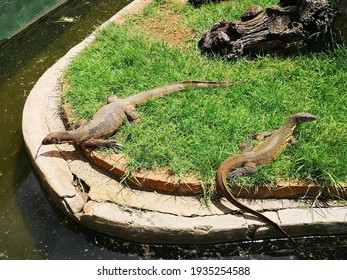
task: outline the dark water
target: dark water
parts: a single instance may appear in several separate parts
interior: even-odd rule
[[[0,48],[0,199],[0,259],[38,259],[47,258],[54,259],[58,258],[62,259],[73,258],[77,259],[92,258],[129,258],[120,252],[107,251],[93,244],[90,238],[86,238],[83,230],[55,212],[44,195],[25,152],[21,129],[22,110],[27,96],[33,86],[42,74],[71,48],[82,40],[97,27],[130,2],[125,0],[116,1],[112,0],[76,0],[65,6],[38,23],[6,45]],[[63,17],[69,17],[75,19],[72,23],[59,21]]]
[[[129,2],[125,0],[76,0],[54,13],[8,44],[0,49],[0,214],[0,259],[123,259],[156,258],[188,259],[193,258],[291,259],[297,258],[290,249],[283,250],[283,248],[291,248],[291,244],[283,239],[272,242],[262,242],[220,245],[216,247],[208,246],[175,246],[147,245],[124,242],[92,232],[69,220],[52,206],[44,193],[27,157],[21,133],[21,116],[26,97],[33,86],[46,69],[94,30],[96,26],[105,21]],[[347,237],[322,237],[302,239],[298,241],[314,259],[347,259]],[[63,23],[58,21],[62,17],[70,17],[77,20],[73,23]]]

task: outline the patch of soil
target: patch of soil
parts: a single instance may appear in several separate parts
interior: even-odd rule
[[[169,45],[178,47],[183,49],[187,47],[185,43],[187,39],[197,33],[194,29],[186,27],[183,23],[183,19],[181,14],[177,13],[170,13],[165,15],[160,19],[147,19],[140,22],[140,26],[141,26],[145,33],[149,34],[152,37],[159,37],[167,41]]]

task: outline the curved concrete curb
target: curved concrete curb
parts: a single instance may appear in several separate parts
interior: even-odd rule
[[[203,188],[201,182],[192,173],[180,180],[178,180],[165,169],[160,170],[141,170],[133,172],[128,176],[129,168],[127,164],[126,154],[120,153],[109,155],[104,155],[99,151],[83,147],[82,150],[89,160],[115,177],[118,181],[125,177],[128,185],[134,188],[151,191],[155,191],[168,194],[179,195],[194,195],[203,193]],[[274,185],[265,185],[250,189],[235,187],[234,192],[238,194],[238,197],[253,199],[272,198],[283,199],[304,197],[307,198],[314,198],[321,191],[321,187],[312,183],[303,183],[296,180],[292,180],[287,182],[279,182]],[[329,186],[321,194],[326,197],[335,197],[346,198],[347,194],[347,186],[341,186],[337,188],[334,186]]]
[[[133,190],[110,178],[106,172],[91,163],[80,150],[70,145],[61,145],[39,146],[42,140],[50,131],[65,129],[58,110],[62,72],[74,57],[94,40],[94,33],[78,45],[73,48],[60,60],[44,73],[32,90],[26,102],[23,113],[23,134],[28,152],[48,194],[59,208],[72,219],[94,230],[127,240],[146,243],[180,244],[207,244],[246,240],[249,232],[256,228],[255,239],[273,238],[282,236],[275,230],[247,215],[230,215],[229,213],[237,209],[223,200],[207,205],[197,197],[175,196],[137,190]],[[260,211],[282,225],[291,236],[303,236],[346,233],[345,226],[347,207],[332,201],[330,208],[309,208],[305,202],[298,202],[291,200],[242,201],[254,209]],[[149,0],[135,0],[107,22],[103,24],[101,28],[114,21],[123,22],[125,14],[138,11],[151,1]]]

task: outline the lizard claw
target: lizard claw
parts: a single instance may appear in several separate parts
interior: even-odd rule
[[[119,143],[116,141],[109,141],[109,143],[108,141],[106,145],[108,149],[109,148],[112,148],[121,150],[123,149],[123,145]]]
[[[119,143],[118,142],[113,140],[114,141],[109,141],[102,139],[92,139],[85,142],[84,145],[88,147],[99,148],[109,148],[120,149],[120,151],[123,147],[123,145]]]
[[[241,173],[237,171],[235,171],[231,173],[226,177],[230,180],[235,180],[243,174],[239,174]]]

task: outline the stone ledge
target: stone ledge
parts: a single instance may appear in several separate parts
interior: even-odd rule
[[[84,147],[83,151],[90,161],[91,161],[114,176],[119,180],[126,178],[128,185],[134,188],[178,195],[193,195],[203,193],[203,189],[200,181],[192,174],[185,177],[179,181],[176,180],[175,176],[171,175],[165,170],[147,170],[133,171],[130,175],[126,176],[129,170],[127,163],[126,156],[123,152],[111,155],[104,155],[96,150]],[[296,180],[285,182],[279,182],[274,186],[266,185],[257,187],[249,190],[236,187],[235,192],[239,197],[248,198],[298,198],[302,197],[313,198],[320,192],[321,187],[312,183],[304,183]],[[340,186],[338,190],[335,186],[329,186],[322,194],[328,197],[334,197],[347,198],[347,186]]]
[[[23,112],[23,134],[27,150],[49,196],[56,205],[68,216],[78,222],[90,228],[115,237],[133,241],[147,243],[180,244],[211,244],[246,240],[249,228],[254,225],[258,228],[255,235],[255,239],[282,237],[279,232],[248,215],[235,215],[231,213],[238,210],[223,199],[215,201],[211,204],[207,205],[196,196],[176,196],[130,189],[112,178],[105,171],[94,165],[84,156],[80,149],[69,145],[60,145],[40,146],[42,140],[50,131],[65,128],[59,115],[58,105],[59,95],[61,91],[61,79],[62,73],[74,57],[94,40],[93,34],[73,48],[60,60],[44,73],[28,96]],[[339,202],[330,202],[335,207],[326,209],[330,214],[319,220],[316,215],[311,221],[308,214],[312,211],[321,211],[322,207],[314,209],[307,209],[307,201],[281,200],[242,200],[249,206],[279,220],[281,224],[292,236],[319,235],[323,233],[334,234],[345,230],[345,222],[346,204]],[[127,12],[138,11],[151,1],[136,0],[103,25],[103,27],[114,20],[121,21]]]

